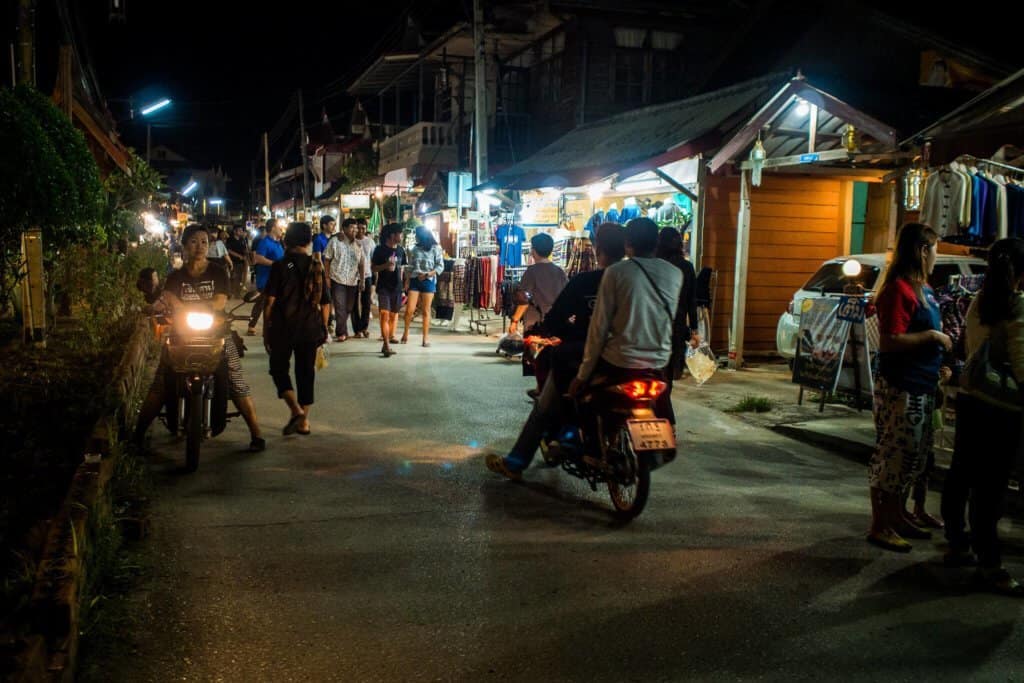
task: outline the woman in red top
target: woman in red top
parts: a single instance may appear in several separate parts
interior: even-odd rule
[[[930,227],[910,222],[900,230],[895,255],[875,300],[878,313],[880,338],[879,370],[874,389],[874,416],[877,430],[876,447],[870,465],[872,522],[867,541],[889,550],[908,552],[912,546],[903,537],[926,539],[932,534],[917,526],[905,511],[904,502],[910,489],[923,474],[933,448],[933,414],[943,352],[951,349],[951,339],[941,332],[940,310],[927,280],[935,265],[938,236]]]

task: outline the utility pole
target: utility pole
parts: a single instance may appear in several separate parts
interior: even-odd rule
[[[269,151],[268,132],[263,133],[264,151],[265,183],[265,200],[268,213],[272,214],[272,208],[270,188],[269,155]]]
[[[35,45],[34,35],[35,31],[35,0],[19,0],[18,7],[18,42],[20,57],[18,82],[24,84],[35,85],[35,67],[34,63]]]
[[[473,136],[475,155],[475,177],[476,185],[484,182],[488,175],[488,132],[487,127],[488,117],[486,75],[484,18],[482,0],[473,0],[474,50],[474,123]]]
[[[309,196],[308,173],[308,153],[306,141],[306,135],[304,123],[304,108],[302,91],[300,89],[297,94],[298,98],[298,111],[300,127],[300,146],[302,165],[303,197],[303,203],[304,219],[308,221],[308,212],[310,200]]]

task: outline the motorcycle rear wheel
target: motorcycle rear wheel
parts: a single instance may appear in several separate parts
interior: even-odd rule
[[[626,427],[622,426],[616,435],[613,448],[618,452],[618,457],[623,458],[627,467],[632,469],[635,475],[632,484],[628,486],[622,484],[610,478],[607,484],[612,504],[615,510],[616,517],[624,521],[632,520],[644,510],[648,499],[650,486],[650,471],[645,461],[638,458]]]
[[[199,462],[200,448],[203,436],[203,395],[200,391],[191,393],[188,400],[186,439],[186,464],[185,468],[187,472],[195,472]]]

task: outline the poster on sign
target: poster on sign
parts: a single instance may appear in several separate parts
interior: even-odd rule
[[[841,297],[838,313],[838,317],[850,323],[849,339],[844,353],[843,368],[839,376],[838,389],[859,397],[864,404],[872,401],[873,389],[872,355],[874,346],[867,328],[867,320],[865,314],[867,302],[863,297]]]
[[[840,300],[835,298],[806,299],[802,304],[798,342],[794,363],[793,382],[802,386],[830,393],[836,390],[850,332],[851,322],[839,319]]]

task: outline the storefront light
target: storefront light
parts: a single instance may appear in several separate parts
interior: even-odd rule
[[[432,216],[425,219],[424,223],[427,228],[432,232],[436,232],[438,228],[438,221],[436,217]]]
[[[610,188],[610,183],[604,182],[606,183],[597,183],[589,186],[587,192],[589,196],[592,200],[596,201],[602,198],[605,192],[607,192]]]
[[[421,214],[425,214],[429,211],[430,207],[430,205],[426,203],[423,203],[420,208]]]
[[[497,192],[498,191],[494,188],[487,188],[482,191],[482,192],[487,195],[494,196]]]

